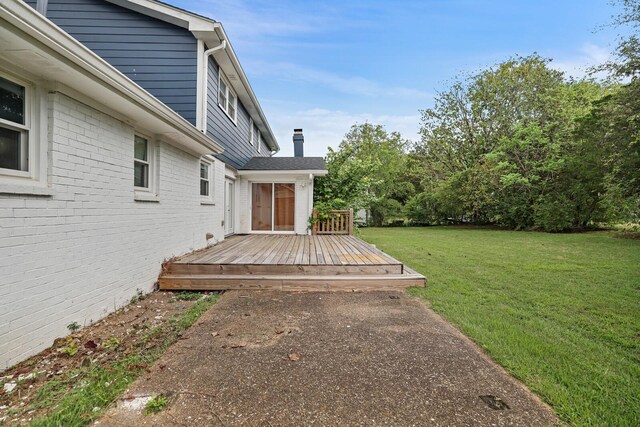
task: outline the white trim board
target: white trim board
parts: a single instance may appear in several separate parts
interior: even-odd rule
[[[249,178],[252,176],[280,176],[303,175],[310,176],[308,175],[319,176],[324,176],[328,174],[328,170],[239,170],[238,175],[244,178]]]

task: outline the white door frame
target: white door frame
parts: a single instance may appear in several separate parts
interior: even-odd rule
[[[296,234],[296,212],[297,206],[294,201],[294,230],[290,231],[279,231],[273,230],[274,226],[275,204],[275,184],[293,184],[294,188],[294,197],[298,197],[297,193],[296,182],[295,180],[271,180],[268,179],[264,180],[248,180],[249,208],[249,229],[251,234]],[[259,230],[253,230],[252,218],[253,212],[253,184],[256,183],[272,184],[272,200],[271,219],[272,229],[271,231]]]
[[[224,232],[225,236],[234,234],[235,222],[235,180],[226,177],[224,187]]]

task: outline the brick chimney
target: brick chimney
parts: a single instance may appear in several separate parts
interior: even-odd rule
[[[303,147],[304,141],[303,130],[301,129],[294,129],[293,139],[294,147],[294,156],[297,157],[304,157],[304,151]]]

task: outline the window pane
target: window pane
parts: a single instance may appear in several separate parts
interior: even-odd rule
[[[252,230],[259,231],[272,231],[272,223],[271,219],[272,211],[272,183],[252,183]]]
[[[1,77],[0,78],[0,118],[16,123],[25,125],[25,88]]]
[[[226,105],[227,105],[226,101],[226,97],[222,93],[220,94],[219,103],[222,107],[222,108],[226,110]]]
[[[136,135],[134,145],[134,157],[139,160],[148,161],[148,142],[146,139]]]
[[[235,120],[236,110],[236,99],[234,94],[230,92],[229,95],[229,103],[228,112],[231,117]]]
[[[200,183],[200,195],[203,196],[209,196],[209,181],[205,180],[201,180]]]
[[[4,128],[0,128],[0,168],[3,168],[17,170],[22,170],[21,147],[21,140],[23,136],[22,132]],[[26,146],[24,151],[26,154]],[[26,158],[24,163],[26,166]]]
[[[259,131],[257,127],[258,126],[254,126],[253,131],[253,141],[252,141],[254,145],[259,144]]]
[[[200,177],[204,179],[208,179],[209,175],[208,169],[208,165],[204,163],[201,163],[200,166]]]
[[[148,173],[149,169],[147,164],[140,163],[138,162],[134,162],[134,185],[137,187],[141,187],[148,188]]]
[[[275,184],[275,190],[274,197],[275,201],[274,212],[274,231],[294,231],[295,198],[295,184]]]
[[[225,84],[222,80],[220,80],[219,95],[219,103],[222,107],[226,109],[227,107],[227,88]]]

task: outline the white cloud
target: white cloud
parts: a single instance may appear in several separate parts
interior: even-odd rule
[[[271,111],[269,115],[270,124],[279,143],[281,148],[277,156],[293,156],[292,136],[294,128],[303,128],[305,140],[304,148],[306,156],[326,156],[328,146],[337,148],[345,135],[353,124],[366,122],[384,125],[387,131],[397,131],[405,138],[417,141],[420,116],[417,112],[415,115],[374,115],[365,113],[357,114],[341,111],[316,108],[307,110],[289,112],[285,111]]]
[[[570,57],[562,58],[552,61],[551,66],[553,68],[563,72],[567,75],[576,78],[586,77],[589,73],[589,69],[594,66],[602,64],[611,58],[608,50],[600,46],[590,43],[586,43],[579,49],[578,53]]]
[[[324,8],[318,5],[309,10],[313,4],[302,5],[307,9],[298,10],[300,5],[286,2],[255,2],[250,6],[241,0],[205,0],[195,3],[193,9],[197,9],[199,13],[221,22],[231,37],[234,44],[247,42],[252,44],[264,42],[263,37],[268,36],[284,36],[292,34],[309,33],[319,31],[326,31],[331,22],[342,21],[335,10]]]
[[[372,97],[378,97],[382,96],[389,97],[431,99],[433,98],[433,94],[415,89],[395,86],[388,86],[367,78],[356,76],[343,76],[333,73],[301,66],[296,64],[281,62],[250,62],[252,74],[257,75],[259,74],[290,81],[296,81],[316,84],[321,85],[338,92],[353,95]]]

